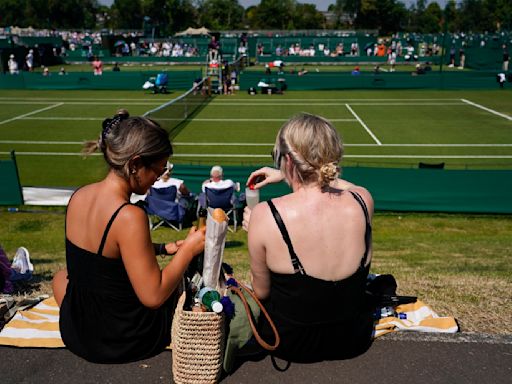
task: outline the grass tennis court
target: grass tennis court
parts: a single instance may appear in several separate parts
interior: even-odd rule
[[[289,92],[285,95],[260,95],[252,96],[242,93],[231,96],[215,96],[200,106],[196,114],[184,124],[174,138],[175,152],[174,163],[214,164],[242,164],[251,165],[270,164],[270,153],[277,131],[286,119],[299,112],[307,112],[321,115],[331,120],[340,132],[346,144],[344,166],[416,167],[419,162],[436,163],[445,162],[447,169],[512,169],[512,93],[508,90],[482,91],[319,91]],[[120,107],[127,108],[133,116],[142,114],[178,96],[179,92],[169,95],[153,95],[134,91],[0,91],[0,154],[5,155],[11,150],[16,150],[22,185],[75,186],[98,179],[104,171],[100,156],[83,160],[79,154],[82,141],[98,137],[102,119],[111,115]]]
[[[418,162],[446,162],[447,168],[512,169],[512,91],[491,91],[410,91],[290,92],[283,96],[256,95],[217,96],[199,110],[175,137],[175,163],[270,164],[270,153],[277,129],[289,116],[301,111],[318,113],[332,120],[341,133],[346,144],[345,166],[417,167]],[[372,273],[393,273],[398,282],[400,294],[417,295],[442,315],[452,315],[458,319],[463,331],[510,334],[512,307],[509,300],[511,283],[510,262],[510,234],[512,223],[509,215],[468,215],[377,212],[373,220],[374,231]],[[0,96],[0,151],[4,157],[12,149],[16,149],[21,181],[24,186],[77,186],[100,179],[106,170],[100,155],[83,160],[79,154],[82,140],[96,138],[99,133],[102,119],[113,114],[120,107],[128,108],[133,115],[142,114],[179,95],[145,95],[141,92],[51,91],[1,91]],[[27,290],[51,294],[50,282],[54,272],[65,265],[63,241],[63,209],[55,208],[36,213],[0,211],[0,220],[6,224],[1,240],[10,256],[21,243],[31,250],[37,273]],[[247,236],[243,230],[228,234],[224,256],[243,280],[248,276]],[[162,242],[183,238],[186,233],[160,228],[152,233],[153,241]]]

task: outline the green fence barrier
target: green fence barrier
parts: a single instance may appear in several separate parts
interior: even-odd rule
[[[365,73],[355,76],[345,72],[319,72],[311,71],[302,77],[295,74],[271,75],[265,75],[264,73],[246,72],[240,75],[240,86],[243,91],[251,87],[256,87],[260,81],[279,87],[279,79],[285,80],[289,90],[325,90],[348,89],[489,89],[498,88],[495,72],[445,72],[441,74],[437,72],[428,72],[427,74],[414,76],[410,73],[399,72],[375,74]]]
[[[159,72],[155,71],[139,72],[132,71],[120,72],[104,72],[102,76],[95,76],[91,73],[81,72],[72,72],[66,75],[60,75],[53,73],[49,76],[44,76],[40,73],[33,73],[23,72],[18,75],[0,75],[0,89],[86,89],[109,90],[142,90],[142,85],[151,77],[155,77]],[[167,72],[169,79],[168,90],[185,90],[191,88],[195,79],[202,76],[201,71],[174,71]]]
[[[10,159],[0,159],[0,205],[20,205],[24,204],[22,190],[20,184],[18,171],[14,151],[12,151]]]
[[[510,194],[512,187],[512,171],[415,169],[397,169],[354,167],[343,168],[343,177],[352,182],[365,187],[371,192],[375,202],[375,209],[381,211],[451,212],[456,213],[489,213],[512,214],[512,201]],[[210,167],[206,166],[193,166],[176,164],[173,171],[173,176],[184,180],[188,188],[198,194],[201,190],[201,183],[209,177]],[[224,166],[224,177],[240,183],[243,192],[248,175],[257,168],[253,167],[231,166]],[[264,201],[290,192],[290,188],[284,183],[280,183],[263,188],[259,197]]]

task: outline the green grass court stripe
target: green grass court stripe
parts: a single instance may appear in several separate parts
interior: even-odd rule
[[[276,118],[272,118],[268,119],[264,118],[210,118],[189,118],[185,119],[181,118],[158,118],[159,121],[189,121],[212,122],[250,122],[254,121],[283,122],[289,120],[285,118],[280,119]],[[27,117],[21,119],[26,120],[60,120],[64,121],[68,120],[72,121],[91,120],[97,121],[98,120],[104,120],[104,117]],[[358,121],[355,119],[329,119],[330,121],[335,122],[349,122]]]
[[[438,147],[442,148],[457,147],[512,147],[512,144],[506,144],[502,143],[494,144],[470,144],[472,143],[464,144],[465,143],[457,144],[452,143],[442,144],[439,143],[433,144],[424,143],[426,144],[394,144],[390,143],[386,144],[362,143],[345,143],[344,147]],[[254,143],[232,142],[174,142],[173,146],[273,146],[275,143]],[[25,144],[44,145],[48,144],[53,145],[80,145],[84,143],[81,141],[46,141],[4,140],[0,140],[0,144]]]
[[[58,107],[62,105],[64,103],[58,103],[47,107],[36,110],[25,114],[14,117],[6,120],[0,121],[0,125],[20,119],[31,115],[34,114]]]
[[[445,158],[454,159],[512,159],[512,155],[344,155],[344,158],[376,158],[399,159],[403,158],[416,159],[441,159]],[[269,158],[269,154],[224,154],[189,153],[185,154],[173,154],[173,157],[180,158],[186,158],[190,157],[199,158]],[[16,152],[16,155],[23,156],[83,156],[80,152]],[[11,152],[0,152],[1,155],[7,155]],[[90,155],[99,156],[102,154],[96,153]]]

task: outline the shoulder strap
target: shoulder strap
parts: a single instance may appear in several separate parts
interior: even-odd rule
[[[293,248],[288,232],[280,215],[272,201],[268,200],[267,202],[271,210],[273,216],[278,226],[284,240],[288,247],[289,252],[293,268],[294,268],[294,273],[299,273],[303,275],[307,275],[305,271]]]
[[[365,267],[367,258],[369,251],[372,235],[372,229],[368,209],[362,197],[357,192],[349,191],[361,207],[364,213],[366,226],[365,229],[365,252],[363,257],[361,261],[361,267],[363,268]]]
[[[117,216],[120,210],[125,206],[130,204],[132,203],[127,202],[123,204],[114,212],[114,213],[110,219],[105,229],[97,254],[101,256],[103,251],[104,246],[111,226],[113,222]]]

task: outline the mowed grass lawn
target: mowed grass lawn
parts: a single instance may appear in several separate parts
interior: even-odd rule
[[[251,97],[244,93],[231,96],[217,96],[198,108],[193,118],[174,133],[175,153],[172,161],[178,163],[268,165],[276,132],[286,119],[298,112],[317,113],[331,119],[346,143],[344,165],[363,165],[397,167],[417,167],[418,162],[445,162],[450,169],[510,169],[512,165],[512,124],[511,119],[512,91],[491,91],[374,91],[290,92],[282,96],[259,95]],[[399,213],[377,213],[374,220],[374,250],[373,273],[391,273],[397,278],[400,294],[416,295],[430,305],[441,315],[456,316],[463,331],[512,334],[510,319],[512,315],[512,270],[510,266],[512,222],[511,216]],[[10,150],[16,150],[22,186],[74,187],[97,180],[104,176],[106,168],[100,155],[84,159],[79,154],[82,141],[98,137],[102,119],[113,114],[119,108],[127,108],[134,115],[141,114],[178,95],[150,95],[142,92],[50,91],[0,91],[0,156],[5,157]],[[50,281],[54,271],[65,266],[63,208],[23,207],[29,210],[40,210],[44,213],[10,213],[0,208],[0,218],[3,224],[0,239],[11,259],[18,245],[29,247],[36,270],[35,278],[19,290],[20,295],[36,292],[50,293]],[[225,256],[242,278],[248,277],[247,236],[242,230],[228,235]],[[186,235],[167,228],[161,228],[151,233],[155,241],[171,241]]]

